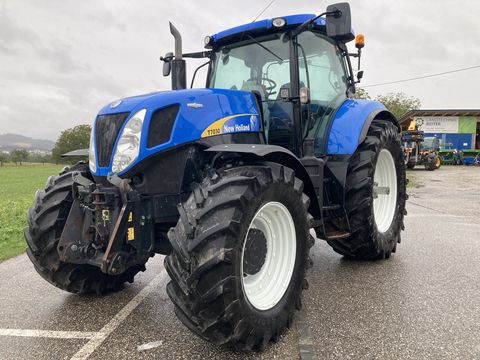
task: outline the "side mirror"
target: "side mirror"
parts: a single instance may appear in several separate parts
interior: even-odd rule
[[[300,103],[302,104],[306,104],[310,103],[310,89],[307,87],[301,87],[299,93]]]
[[[357,73],[357,81],[359,84],[362,78],[363,78],[364,72],[363,70],[359,71]]]
[[[165,54],[165,56],[161,59],[164,61],[163,68],[163,76],[166,77],[170,75],[171,71],[171,64],[173,57],[173,53],[171,52],[169,52]]]
[[[351,26],[351,16],[350,7],[349,3],[344,2],[342,3],[332,4],[327,7],[326,24],[326,28],[327,36],[338,41],[345,42],[351,41],[355,38]]]

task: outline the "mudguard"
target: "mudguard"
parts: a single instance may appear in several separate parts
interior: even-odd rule
[[[304,192],[311,199],[309,212],[317,218],[320,218],[320,205],[317,199],[317,194],[311,177],[302,163],[291,151],[282,147],[274,145],[256,144],[222,144],[213,146],[205,150],[208,152],[215,152],[220,153],[225,152],[238,153],[255,156],[264,160],[278,163],[288,167],[294,170],[297,177],[304,182]]]
[[[326,151],[326,155],[350,155],[354,153],[359,145],[365,138],[371,123],[375,119],[387,120],[393,122],[397,127],[400,133],[400,125],[394,115],[388,111],[384,105],[376,101],[351,99],[346,99],[336,112],[333,118],[328,136]]]
[[[67,153],[61,154],[61,157],[88,157],[89,155],[89,149],[80,149],[72,151],[71,151]]]

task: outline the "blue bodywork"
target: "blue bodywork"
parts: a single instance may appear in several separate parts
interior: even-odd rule
[[[375,101],[366,100],[346,99],[336,112],[328,138],[327,147],[327,155],[338,155],[342,154],[349,155],[354,153],[358,146],[360,141],[363,128],[365,123],[372,114],[380,111],[387,110],[383,104]]]
[[[261,132],[259,110],[253,93],[234,90],[212,89],[189,89],[154,93],[123,99],[120,105],[113,108],[109,105],[105,106],[99,113],[99,115],[115,114],[125,112],[131,112],[123,126],[127,123],[129,118],[142,109],[148,109],[143,124],[142,136],[140,143],[140,154],[130,168],[150,155],[172,147],[197,140],[203,137],[235,132]],[[180,107],[169,141],[151,148],[147,147],[148,131],[152,114],[157,110],[177,103]],[[99,167],[97,160],[97,170],[93,175],[100,176],[107,176],[111,171],[113,153],[108,167]],[[209,128],[212,132],[208,133]]]
[[[273,28],[272,21],[274,19],[267,19],[263,20],[257,21],[228,29],[213,35],[213,43],[217,42],[234,35],[241,34],[249,32],[257,31],[268,30]],[[317,15],[313,14],[296,14],[298,15],[293,15],[282,17],[286,22],[286,26],[292,26],[299,25],[310,19],[314,18]],[[326,22],[325,18],[321,17],[315,21],[315,25],[320,26],[325,26]]]

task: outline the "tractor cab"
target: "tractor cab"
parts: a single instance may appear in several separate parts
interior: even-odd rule
[[[345,52],[317,26],[317,29],[303,32],[293,40],[286,31],[279,31],[256,38],[246,36],[245,40],[220,45],[212,54],[212,62],[207,87],[247,91],[252,91],[258,96],[263,114],[265,133],[268,143],[284,147],[295,153],[299,143],[306,137],[315,138],[318,134],[319,126],[324,118],[329,116],[348,96],[347,91],[351,91],[350,77]],[[289,19],[273,19],[282,25]],[[310,19],[313,15],[305,15]]]
[[[423,141],[420,146],[421,148],[421,150],[427,150],[431,152],[436,152],[440,151],[440,146],[439,139],[436,137],[425,137]]]
[[[207,51],[181,55],[185,57],[206,57],[210,58],[206,87],[212,89],[223,89],[250,92],[256,96],[262,116],[263,130],[266,142],[273,145],[278,145],[289,150],[299,157],[303,155],[303,144],[306,139],[314,140],[314,150],[317,156],[325,154],[326,148],[328,120],[346,99],[355,92],[355,81],[349,56],[360,57],[360,50],[363,46],[363,36],[359,36],[356,45],[359,50],[357,54],[349,54],[345,43],[355,38],[351,27],[350,10],[347,3],[329,6],[326,12],[318,16],[311,14],[294,15],[259,21],[223,31],[205,39]],[[182,87],[178,82],[178,77],[174,71],[172,78],[172,88],[177,89]],[[176,62],[170,52],[163,59],[168,62],[167,68]],[[178,31],[171,25],[177,44],[182,42]],[[182,71],[184,73],[184,64],[180,63]],[[171,74],[168,69],[164,74]]]

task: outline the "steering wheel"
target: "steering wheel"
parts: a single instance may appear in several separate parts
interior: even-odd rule
[[[276,92],[271,91],[276,88],[277,84],[276,82],[271,79],[265,77],[261,77],[259,78],[251,78],[247,81],[253,81],[258,82],[259,79],[261,81],[259,82],[264,82],[268,83],[268,85],[264,85],[267,93],[267,98],[271,96],[272,95],[276,94]]]

